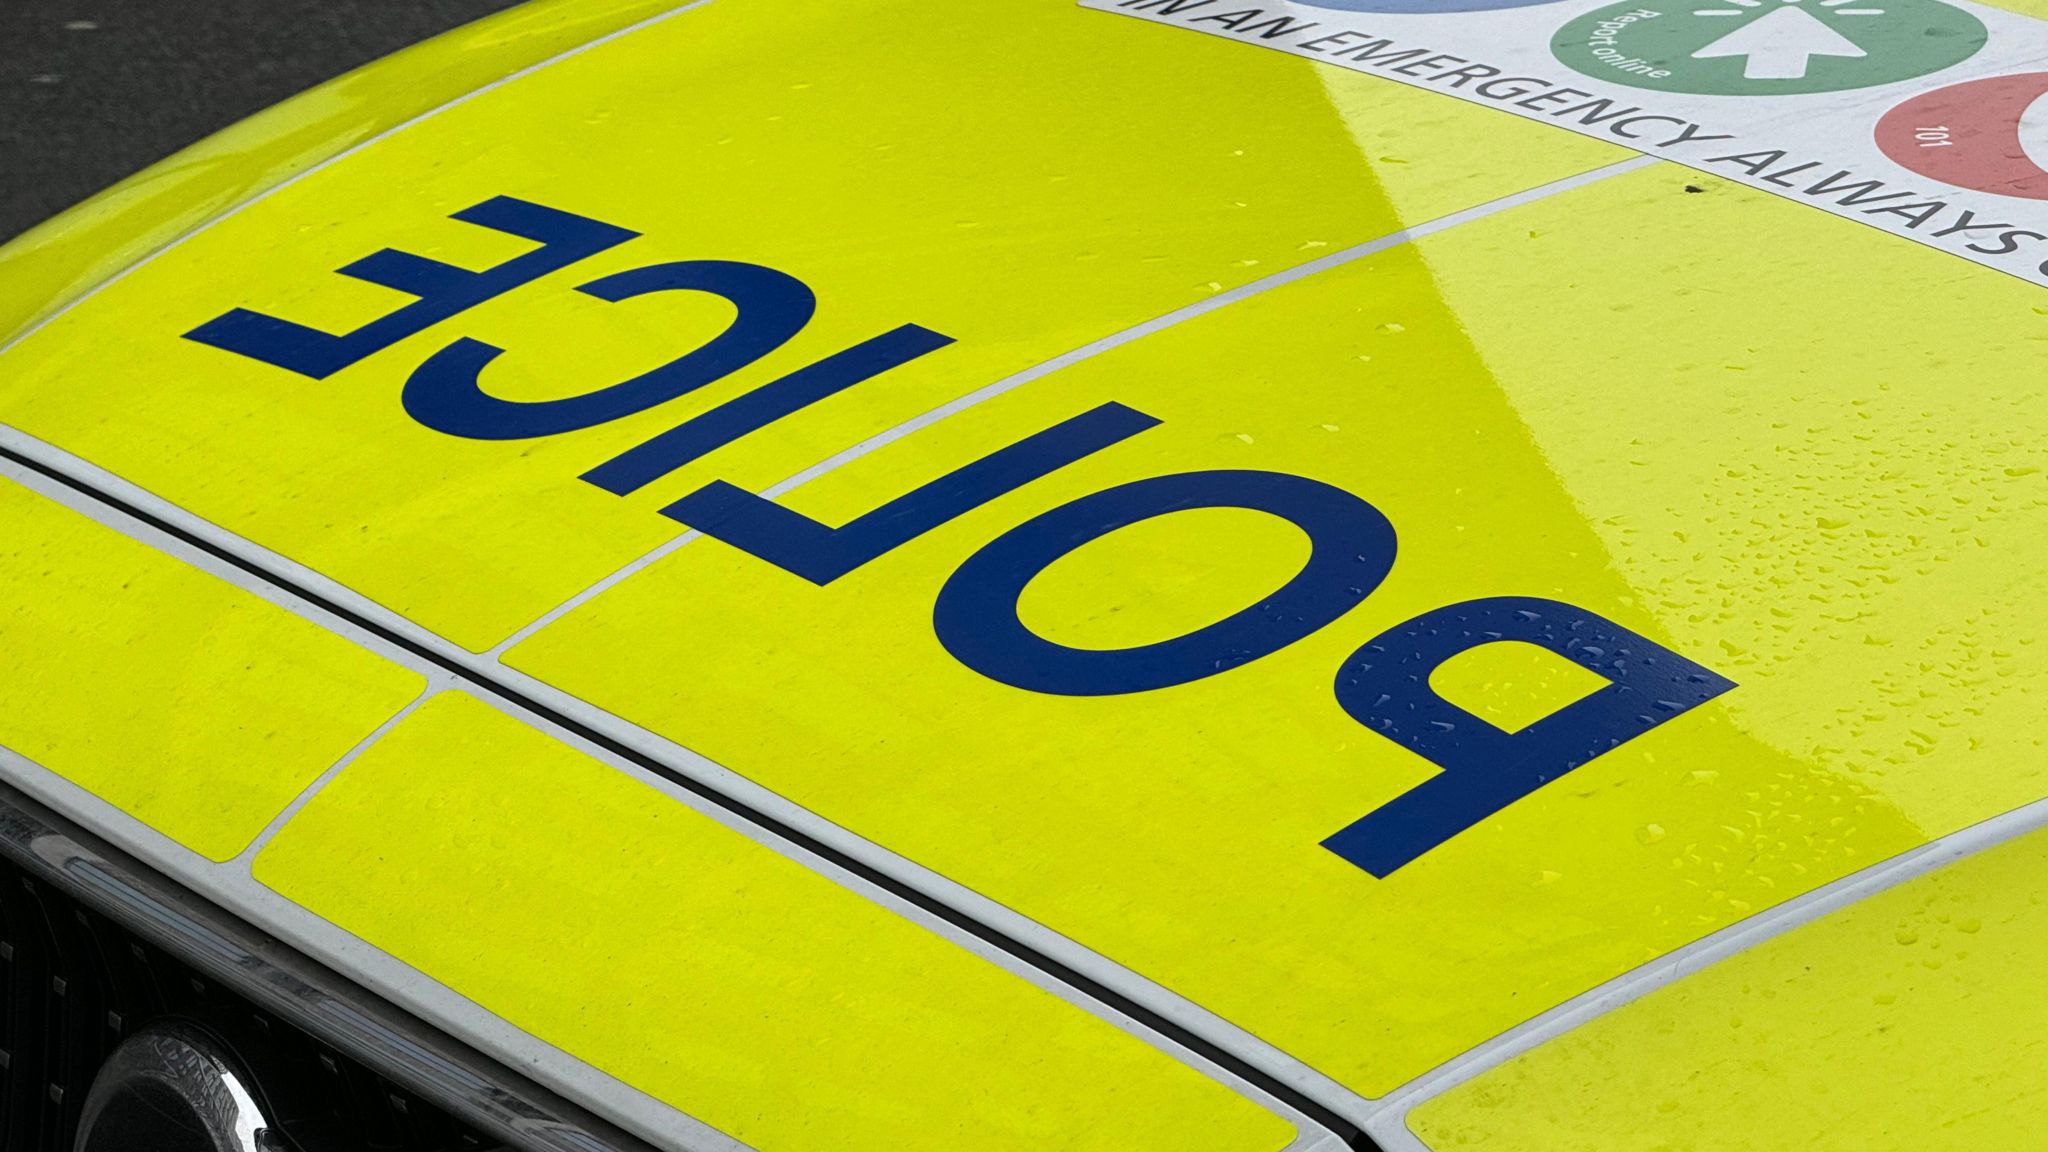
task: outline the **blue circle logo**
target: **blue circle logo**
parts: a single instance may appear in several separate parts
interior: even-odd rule
[[[1304,6],[1354,12],[1414,14],[1459,13],[1514,8],[1559,2],[1556,0],[1296,0]]]

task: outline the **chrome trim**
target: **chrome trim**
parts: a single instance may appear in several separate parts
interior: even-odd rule
[[[439,1107],[479,1133],[527,1152],[654,1152],[650,1146],[506,1068],[429,1029],[377,997],[135,863],[11,785],[0,782],[0,855],[271,1013]]]

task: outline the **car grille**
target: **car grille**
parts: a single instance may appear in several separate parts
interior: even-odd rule
[[[138,1027],[166,1017],[197,1021],[231,1041],[253,1079],[268,1091],[289,1090],[299,1101],[313,1101],[317,1114],[303,1130],[295,1125],[290,1140],[303,1152],[465,1152],[499,1146],[470,1134],[438,1110],[247,1001],[0,857],[0,1064],[0,1148],[12,1152],[69,1152],[92,1079],[111,1050]]]

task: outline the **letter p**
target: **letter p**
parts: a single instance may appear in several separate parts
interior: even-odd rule
[[[1427,758],[1443,771],[1327,838],[1323,846],[1380,879],[1553,779],[1735,687],[1734,682],[1592,612],[1559,602],[1540,598],[1498,597],[1464,602],[1427,612],[1383,633],[1356,650],[1341,667],[1334,686],[1338,702],[1357,722]],[[1430,674],[1453,656],[1484,644],[1512,640],[1535,644],[1601,675],[1609,684],[1515,733],[1505,732],[1437,695],[1429,685]]]

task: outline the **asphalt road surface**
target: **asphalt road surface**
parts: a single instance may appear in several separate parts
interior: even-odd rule
[[[0,240],[11,237],[164,156],[269,105],[369,61],[463,23],[515,5],[519,0],[0,0]]]

